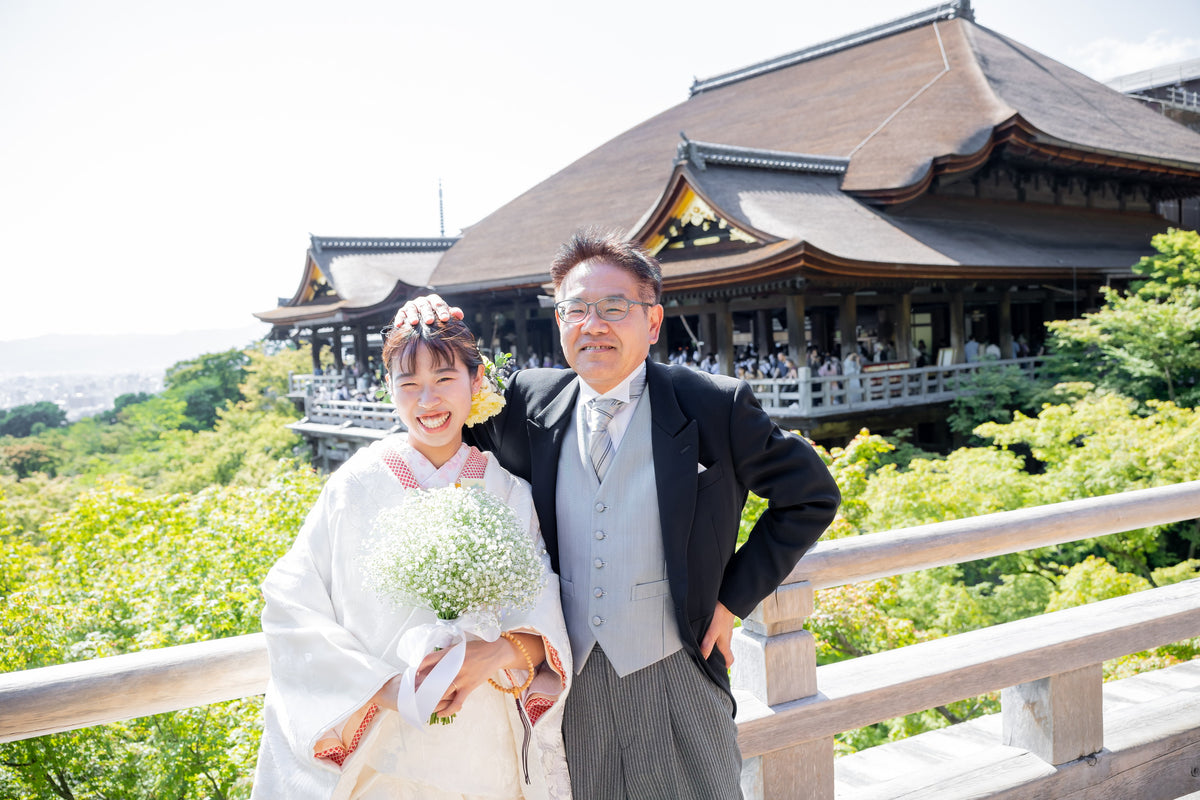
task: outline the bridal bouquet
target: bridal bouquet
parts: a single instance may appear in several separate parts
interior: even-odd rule
[[[542,563],[532,538],[511,509],[494,495],[479,488],[447,487],[410,492],[400,506],[385,510],[378,515],[363,568],[368,583],[380,596],[405,606],[418,607],[417,620],[424,614],[429,620],[408,629],[401,638],[396,653],[408,665],[400,692],[401,713],[411,721],[427,717],[462,665],[467,633],[490,642],[500,636],[502,612],[530,610],[535,604],[543,586]],[[417,690],[414,685],[417,667],[426,654],[442,648],[452,648]]]

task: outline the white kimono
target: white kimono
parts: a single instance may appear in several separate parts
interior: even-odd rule
[[[289,551],[270,571],[263,585],[266,601],[263,617],[272,674],[266,694],[264,728],[252,797],[285,800],[312,798],[496,798],[515,799],[570,798],[570,789],[561,733],[562,702],[573,673],[555,576],[544,551],[528,484],[504,470],[488,453],[485,461],[465,445],[440,471],[409,447],[402,433],[362,449],[332,475]],[[465,462],[483,473],[484,487],[509,505],[539,543],[546,579],[535,609],[503,616],[502,629],[537,632],[546,642],[547,657],[531,685],[518,700],[485,684],[473,691],[451,724],[413,727],[392,710],[376,709],[370,701],[383,684],[406,668],[394,653],[397,642],[410,625],[410,610],[380,598],[365,585],[360,562],[375,519],[382,509],[398,505],[408,491],[403,482],[428,488],[453,484]],[[523,669],[496,676],[500,684],[522,683],[529,674]],[[339,752],[332,755],[326,746],[332,741]]]

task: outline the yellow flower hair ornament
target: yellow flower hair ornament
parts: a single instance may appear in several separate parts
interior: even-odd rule
[[[465,423],[469,427],[483,422],[499,413],[505,405],[505,400],[502,394],[506,374],[503,370],[513,356],[509,353],[497,353],[495,363],[483,355],[484,378],[479,390],[473,394],[470,413]]]

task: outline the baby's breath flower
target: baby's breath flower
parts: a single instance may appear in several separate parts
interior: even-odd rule
[[[542,566],[533,540],[519,522],[514,512],[494,495],[479,488],[448,487],[410,492],[399,506],[380,512],[362,565],[369,585],[380,595],[401,604],[428,607],[441,619],[456,619],[470,612],[498,620],[502,610],[525,610],[534,606],[542,586]]]

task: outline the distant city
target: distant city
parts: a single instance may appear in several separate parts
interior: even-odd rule
[[[0,409],[9,409],[16,406],[46,401],[53,402],[66,411],[68,420],[72,422],[112,409],[115,398],[123,394],[140,392],[155,393],[162,391],[164,371],[114,374],[33,375],[0,376]]]
[[[73,421],[111,409],[115,398],[123,394],[140,392],[155,393],[162,391],[166,369],[176,363],[208,353],[249,346],[267,332],[267,325],[257,325],[240,329],[184,332],[170,335],[95,335],[86,337],[55,335],[0,342],[0,409],[44,401],[54,402],[66,411],[69,420]]]

